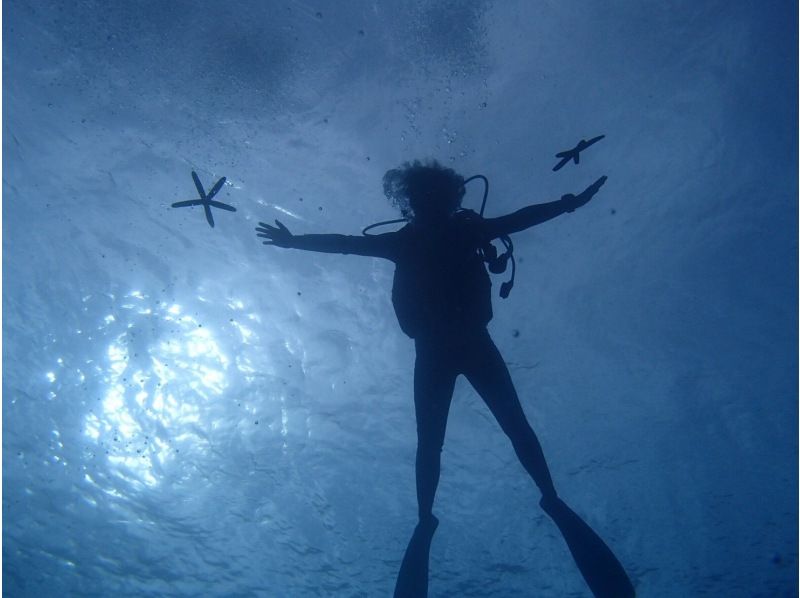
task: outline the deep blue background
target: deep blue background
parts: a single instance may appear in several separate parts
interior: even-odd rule
[[[491,178],[490,216],[580,190],[604,173],[609,181],[588,207],[517,236],[518,282],[509,300],[496,299],[492,333],[503,352],[562,494],[608,541],[632,575],[640,596],[797,596],[797,3],[633,1],[132,2],[7,0],[3,5],[3,594],[10,596],[229,596],[388,596],[416,515],[413,476],[412,344],[398,329],[389,303],[391,264],[365,258],[315,255],[262,247],[252,230],[258,221],[279,218],[294,231],[358,233],[365,224],[395,216],[380,192],[381,174],[406,159],[433,157],[467,175],[480,172]],[[431,596],[585,596],[588,592],[555,528],[537,507],[538,495],[488,411],[465,383],[459,382],[451,415],[436,510],[442,520],[431,555]],[[213,230],[198,209],[170,209],[170,203],[194,197],[193,168],[208,188],[221,175],[229,178],[218,198],[237,207],[236,214],[217,212]],[[555,174],[555,153],[599,133],[608,137]],[[481,195],[475,187],[466,202],[476,208]]]

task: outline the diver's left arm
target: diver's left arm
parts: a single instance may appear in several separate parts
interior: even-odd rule
[[[565,213],[570,213],[589,202],[606,180],[607,176],[602,176],[578,195],[566,194],[561,199],[556,201],[528,206],[510,214],[495,218],[489,218],[484,221],[484,232],[490,238],[495,238],[524,230],[552,219]]]

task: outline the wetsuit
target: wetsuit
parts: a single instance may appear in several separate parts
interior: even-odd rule
[[[432,507],[440,472],[440,457],[455,380],[462,373],[485,402],[510,440],[520,461],[547,499],[556,497],[556,492],[538,440],[525,416],[505,363],[485,328],[492,316],[489,279],[478,250],[492,239],[528,228],[575,208],[564,200],[530,206],[503,217],[484,219],[471,212],[457,212],[447,220],[428,226],[412,222],[399,231],[373,236],[353,236],[330,234],[293,236],[288,246],[305,250],[379,257],[394,261],[396,268],[392,300],[402,329],[416,341],[414,395],[418,438],[416,474],[419,515],[421,521],[432,517]]]

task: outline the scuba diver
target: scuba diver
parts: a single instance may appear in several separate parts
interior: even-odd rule
[[[429,548],[439,520],[433,514],[434,498],[440,475],[440,460],[448,415],[457,376],[464,375],[486,404],[509,439],[520,462],[541,491],[540,507],[556,522],[584,578],[596,596],[634,596],[633,588],[621,565],[600,538],[559,498],[537,437],[527,421],[508,370],[486,327],[492,317],[491,284],[485,264],[488,260],[491,271],[502,271],[496,261],[508,259],[508,254],[498,257],[490,242],[540,224],[587,204],[607,180],[604,175],[578,195],[566,194],[556,201],[528,206],[509,214],[491,219],[460,207],[465,191],[465,178],[435,161],[413,162],[387,172],[383,179],[384,192],[408,222],[400,231],[361,236],[330,234],[294,235],[277,219],[274,226],[261,222],[255,230],[265,245],[319,252],[362,255],[388,259],[395,263],[392,301],[401,329],[415,341],[414,394],[417,433],[416,486],[419,519],[403,559],[395,589],[395,597],[427,597]]]

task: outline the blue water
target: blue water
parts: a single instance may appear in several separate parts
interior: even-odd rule
[[[507,301],[495,297],[491,332],[505,357],[529,418],[542,443],[561,495],[609,542],[643,597],[796,597],[797,577],[797,6],[794,2],[484,1],[69,2],[6,0],[3,7],[3,596],[389,596],[416,516],[414,485],[413,343],[398,328],[390,302],[392,264],[368,258],[308,254],[262,246],[253,231],[258,221],[280,219],[295,232],[358,232],[371,222],[397,217],[380,190],[382,173],[408,159],[434,157],[465,175],[484,173],[492,180],[487,216],[576,193],[603,174],[609,181],[587,207],[516,236],[517,284]],[[441,520],[431,551],[430,595],[435,597],[588,596],[588,591],[552,521],[537,506],[539,495],[482,402],[462,379],[456,387],[435,511]],[[193,169],[207,188],[226,175],[219,198],[238,212],[215,211],[213,230],[199,208],[171,209],[171,203],[194,198]],[[607,137],[556,173],[554,154],[600,133]],[[475,209],[481,201],[479,185],[465,199]]]

